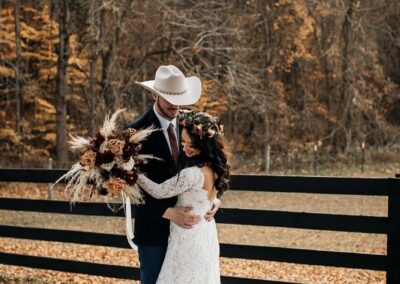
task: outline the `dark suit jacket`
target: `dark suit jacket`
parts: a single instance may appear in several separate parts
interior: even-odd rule
[[[134,242],[138,245],[146,245],[167,246],[170,221],[162,217],[166,209],[170,207],[174,207],[177,201],[176,197],[165,199],[156,199],[143,191],[145,198],[145,203],[135,207],[135,235]],[[177,172],[177,168],[172,158],[168,144],[162,130],[153,133],[142,143],[141,154],[151,154],[156,157],[163,159],[163,161],[155,160],[149,160],[147,164],[140,164],[140,170],[148,175],[146,176],[157,183],[161,183],[175,175]],[[152,106],[142,117],[128,126],[139,130],[153,125],[161,129],[160,123],[154,111]]]

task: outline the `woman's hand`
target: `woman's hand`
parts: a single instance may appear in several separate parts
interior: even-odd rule
[[[216,198],[215,198],[212,205],[213,205],[211,209],[207,213],[204,217],[207,221],[211,221],[214,217],[219,208],[221,203],[220,199]]]

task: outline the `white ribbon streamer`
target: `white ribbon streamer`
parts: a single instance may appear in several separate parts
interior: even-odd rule
[[[138,250],[137,246],[134,244],[132,240],[133,240],[134,236],[132,224],[131,204],[131,201],[129,197],[129,196],[124,193],[123,192],[123,197],[125,206],[124,209],[125,209],[126,223],[126,233],[128,242],[132,249],[136,251]]]

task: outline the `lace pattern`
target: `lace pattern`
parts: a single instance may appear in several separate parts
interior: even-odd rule
[[[200,169],[197,167],[191,167],[182,170],[179,174],[167,180],[161,184],[157,184],[141,174],[139,175],[137,183],[148,193],[155,198],[160,199],[170,198],[171,197],[176,196],[190,189],[195,188],[201,189],[203,184],[203,176]]]

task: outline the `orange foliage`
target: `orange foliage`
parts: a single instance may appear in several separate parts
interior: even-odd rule
[[[193,107],[197,110],[210,112],[209,113],[216,116],[220,116],[228,111],[228,100],[227,96],[221,96],[218,91],[220,87],[215,85],[212,80],[202,80],[202,94],[200,99],[198,103]]]

